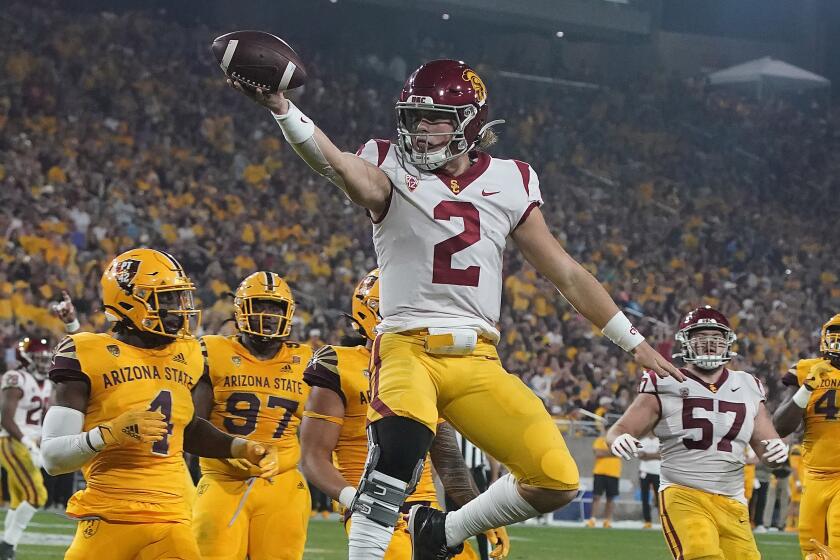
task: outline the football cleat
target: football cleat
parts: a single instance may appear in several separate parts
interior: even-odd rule
[[[447,547],[445,531],[445,525],[446,513],[427,506],[414,505],[409,512],[408,529],[412,545],[412,560],[447,560],[463,551],[464,547],[463,543],[453,548]]]
[[[14,560],[16,556],[14,546],[4,541],[0,541],[0,560]]]
[[[586,523],[586,527],[591,528],[597,527],[596,526],[596,522],[595,518],[589,518]]]

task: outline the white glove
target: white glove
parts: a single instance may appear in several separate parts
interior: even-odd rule
[[[638,457],[639,450],[642,446],[641,442],[637,439],[626,432],[617,437],[614,441],[611,447],[611,452],[615,455],[621,457],[626,460],[630,460],[634,457]]]
[[[21,441],[27,448],[30,454],[33,465],[39,470],[42,466],[41,454],[40,449],[36,443],[28,436],[23,436]]]
[[[774,439],[762,440],[761,443],[765,445],[765,452],[762,457],[763,460],[769,463],[784,463],[787,461],[789,453],[789,447],[781,438],[772,438]]]

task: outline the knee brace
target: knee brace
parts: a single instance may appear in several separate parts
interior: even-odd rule
[[[410,476],[408,482],[377,470],[377,466],[380,462],[382,450],[378,442],[375,430],[369,428],[368,432],[369,444],[369,451],[364,472],[351,509],[382,525],[390,527],[395,526],[400,514],[400,509],[408,496],[412,494],[421,476],[424,466],[424,455],[417,461]]]

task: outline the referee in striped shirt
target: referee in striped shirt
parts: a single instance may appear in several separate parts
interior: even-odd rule
[[[499,464],[456,431],[456,437],[464,460],[471,473],[479,492],[484,492],[498,476]],[[483,533],[476,536],[478,547],[478,551],[482,560],[489,560],[489,547],[487,538]],[[447,511],[454,511],[458,508],[447,494],[445,500]]]

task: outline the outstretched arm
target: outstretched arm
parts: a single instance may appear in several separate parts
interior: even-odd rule
[[[314,170],[340,188],[355,203],[371,211],[375,219],[386,209],[391,193],[391,184],[387,176],[377,167],[354,154],[340,150],[312,120],[286,99],[282,92],[271,94],[258,89],[252,94],[237,82],[227,80],[231,86],[256,102],[270,109],[284,136],[298,155]]]
[[[549,279],[573,307],[626,351],[632,352],[635,361],[642,366],[651,370],[661,377],[670,375],[681,381],[686,378],[683,374],[649,345],[637,332],[620,311],[602,285],[582,266],[567,253],[549,230],[539,209],[535,208],[520,226],[513,231],[512,236],[523,255],[539,272]]]

